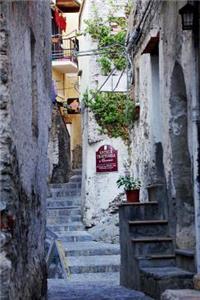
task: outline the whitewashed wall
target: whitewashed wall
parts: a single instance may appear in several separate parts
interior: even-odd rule
[[[99,127],[94,118],[93,114],[84,108],[83,113],[82,131],[83,129],[83,175],[82,190],[84,222],[89,226],[96,223],[96,217],[100,215],[103,209],[107,209],[109,204],[122,190],[117,189],[116,181],[120,174],[124,174],[124,164],[128,158],[128,152],[127,147],[124,143],[121,138],[109,138],[105,135],[101,135],[99,132]],[[80,79],[80,92],[81,98],[88,87],[88,90],[100,87],[107,77],[100,74],[100,68],[96,60],[97,56],[86,56],[82,57],[79,57],[79,69],[82,70],[82,75]],[[118,172],[102,173],[96,173],[96,151],[103,145],[112,145],[118,152]],[[105,3],[106,1],[90,1],[86,0],[82,12],[80,22],[80,31],[84,31],[85,25],[84,20],[94,17],[93,3],[95,3],[100,16],[104,16],[109,10],[109,6]],[[80,38],[80,51],[84,51],[97,48],[97,43],[87,35]],[[117,72],[113,78],[113,83],[112,78],[107,82],[102,91],[110,91],[116,84],[121,73],[122,72]],[[126,74],[124,74],[116,91],[126,91]],[[127,2],[126,1],[116,1],[122,4]],[[120,11],[118,15],[123,15]]]

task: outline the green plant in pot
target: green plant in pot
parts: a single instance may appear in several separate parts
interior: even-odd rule
[[[117,183],[118,188],[122,187],[123,186],[126,193],[128,203],[129,202],[139,202],[139,192],[141,185],[141,184],[140,180],[129,175],[124,175],[126,176],[120,176],[116,183]]]

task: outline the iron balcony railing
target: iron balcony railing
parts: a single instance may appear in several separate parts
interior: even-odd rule
[[[78,63],[77,58],[75,55],[75,54],[79,49],[78,39],[75,37],[66,38],[59,34],[52,36],[52,59],[53,61],[58,60],[69,60],[77,64]]]

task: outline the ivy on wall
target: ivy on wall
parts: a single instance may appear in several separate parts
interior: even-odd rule
[[[102,75],[108,75],[113,67],[120,71],[125,70],[127,62],[126,61],[126,55],[124,49],[125,41],[127,30],[127,19],[124,17],[115,17],[110,13],[105,19],[96,15],[95,14],[94,19],[85,20],[86,25],[87,25],[84,33],[89,35],[98,42],[98,47],[101,51],[98,61],[101,67]]]
[[[127,0],[127,4],[124,8],[124,17],[115,16],[122,8],[118,6],[114,0],[108,0],[110,9],[106,17],[98,16],[98,11],[94,4],[93,18],[91,19],[85,20],[86,26],[84,34],[89,34],[92,39],[96,40],[98,44],[99,56],[97,60],[101,68],[102,75],[108,75],[112,70],[114,68],[119,71],[125,70],[127,66],[127,62],[125,50],[125,40],[127,32],[127,27],[128,13],[130,12],[132,0]],[[129,145],[129,129],[133,126],[136,116],[135,104],[125,93],[119,92],[102,92],[94,90],[87,90],[83,97],[83,103],[92,111],[97,122],[100,127],[100,132],[114,138],[121,137]]]
[[[83,102],[94,114],[96,120],[98,124],[101,128],[100,132],[106,134],[110,137],[115,137],[113,138],[121,137],[127,144],[129,140],[129,128],[133,125],[135,118],[135,106],[133,101],[129,98],[128,98],[126,94],[118,92],[112,93],[114,92],[97,92],[94,90],[89,91],[91,92],[86,91],[83,98]]]

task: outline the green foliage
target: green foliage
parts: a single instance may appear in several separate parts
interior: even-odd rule
[[[137,178],[132,177],[128,175],[124,176],[120,176],[118,180],[116,182],[119,189],[122,186],[124,186],[124,190],[127,191],[131,190],[138,189],[141,187],[141,183],[139,179]]]
[[[125,142],[129,142],[129,129],[133,124],[135,116],[135,107],[134,102],[123,93],[111,92],[97,92],[93,90],[89,92],[88,91],[84,94],[83,101],[86,107],[88,107],[94,114],[96,120],[98,124],[101,128],[101,133],[104,133],[111,137],[121,137]]]
[[[102,73],[104,75],[108,75],[110,72],[113,65],[117,70],[122,70],[126,68],[126,58],[124,50],[125,41],[127,29],[127,19],[122,17],[115,17],[111,14],[104,18],[96,16],[94,19],[89,19],[85,21],[87,26],[85,30],[85,34],[87,33],[94,39],[98,41],[98,48],[101,49],[103,48],[102,52],[98,61],[101,67]],[[112,29],[114,25],[118,30],[115,34]],[[114,7],[111,8],[114,10]]]
[[[132,0],[128,0],[128,4],[127,2],[125,9],[125,13],[128,17],[129,16],[131,12],[134,7],[134,2]]]
[[[101,66],[102,74],[105,75],[111,72],[112,66],[110,59],[103,55],[97,60],[99,62]]]

